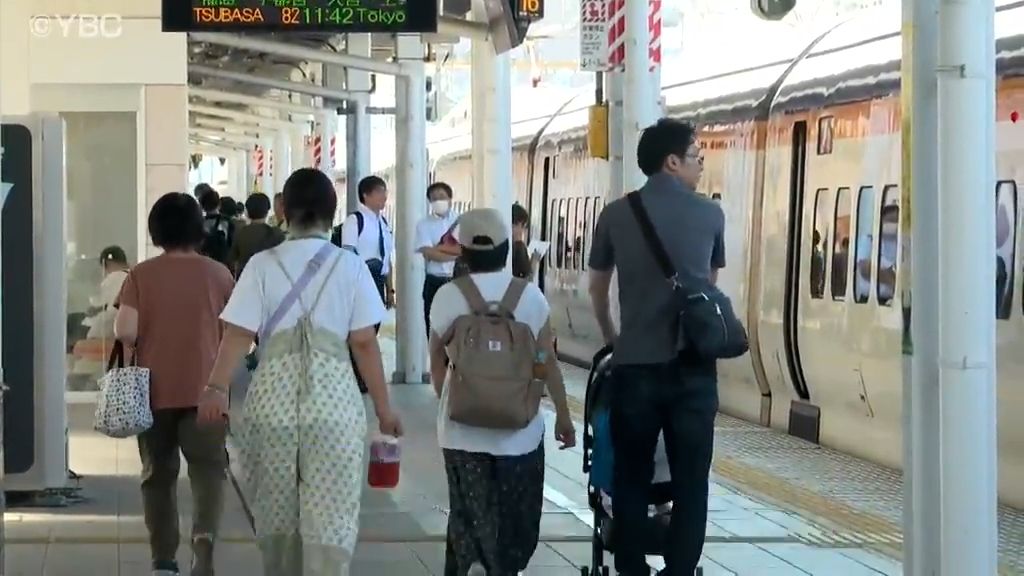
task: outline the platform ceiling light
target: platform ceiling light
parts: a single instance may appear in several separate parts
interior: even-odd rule
[[[786,16],[795,8],[796,0],[751,0],[751,9],[754,14],[762,19],[772,21],[777,21],[782,19]]]

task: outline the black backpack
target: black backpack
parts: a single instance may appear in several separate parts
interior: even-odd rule
[[[331,236],[331,241],[335,246],[342,247],[342,232],[343,224],[339,224],[333,228]],[[357,236],[361,234],[364,229],[364,216],[360,211],[355,211],[350,214],[355,215],[357,224]],[[389,223],[383,215],[380,216],[385,226],[390,227]]]
[[[205,236],[200,249],[200,253],[225,265],[229,265],[229,255],[232,238],[233,224],[228,218],[219,215],[208,216],[204,221],[204,230]]]

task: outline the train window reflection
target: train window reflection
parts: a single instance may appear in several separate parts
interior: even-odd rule
[[[815,198],[815,207],[812,238],[812,245],[810,253],[810,289],[811,297],[817,299],[823,298],[825,293],[828,231],[831,210],[830,197],[830,191],[824,188],[817,190]]]
[[[894,185],[888,185],[883,189],[882,202],[880,212],[877,290],[876,295],[880,305],[889,306],[894,298],[897,275],[899,252],[900,203],[899,188]]]
[[[873,264],[875,197],[875,192],[873,187],[866,186],[861,188],[858,195],[857,212],[857,231],[855,268],[854,301],[858,303],[864,303],[868,301],[871,290],[871,281]]]
[[[838,188],[833,225],[832,263],[831,274],[831,293],[834,300],[845,300],[849,263],[850,235],[851,197],[850,188]]]
[[[832,154],[834,137],[834,116],[825,116],[818,119],[817,150],[817,155],[828,155]]]
[[[1015,182],[1011,181],[997,182],[996,196],[996,318],[1002,320],[1009,319],[1011,314],[1014,284],[1017,213],[1017,191]]]

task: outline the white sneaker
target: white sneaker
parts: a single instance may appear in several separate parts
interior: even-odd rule
[[[484,567],[480,563],[475,562],[470,568],[466,576],[487,576],[487,573]]]
[[[155,570],[152,572],[152,576],[180,576],[180,573],[176,571],[166,570]]]

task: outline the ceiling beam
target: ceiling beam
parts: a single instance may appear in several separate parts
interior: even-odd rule
[[[189,86],[189,95],[210,101],[219,102],[227,102],[261,108],[272,108],[282,110],[294,114],[300,114],[313,115],[318,117],[334,111],[330,108],[320,108],[282,101],[274,99],[247,95],[230,92]]]
[[[198,75],[260,86],[336,100],[348,100],[352,98],[352,93],[347,91],[331,89],[312,84],[279,79],[263,76],[226,70],[204,65],[189,64],[189,73],[194,73]]]
[[[364,57],[306,47],[264,38],[221,33],[206,33],[190,33],[190,39],[200,42],[270,54],[301,60],[328,64],[394,76],[407,75],[406,70],[400,63],[390,62]]]

